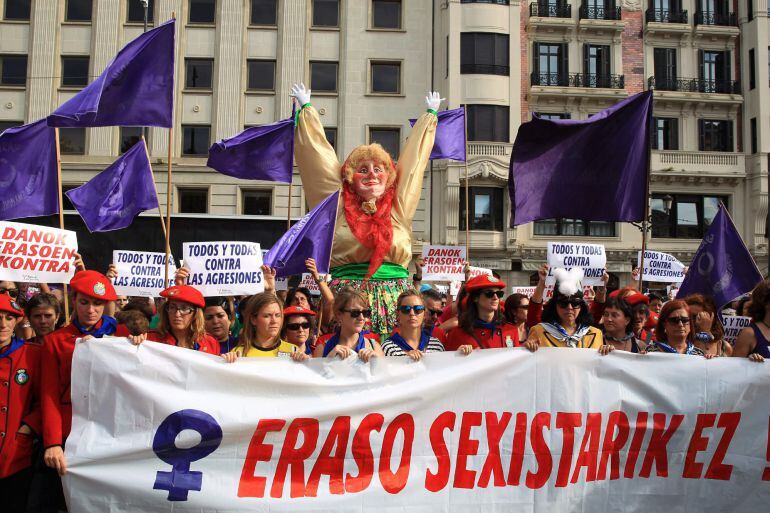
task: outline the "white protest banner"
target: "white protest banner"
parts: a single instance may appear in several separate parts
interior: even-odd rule
[[[552,273],[555,268],[563,268],[568,270],[575,267],[584,269],[583,285],[603,286],[602,277],[606,269],[606,253],[603,245],[565,242],[548,242],[547,251],[547,262],[550,267],[546,281],[546,285],[554,285],[555,279]]]
[[[454,298],[456,298],[457,297],[462,286],[463,282],[459,281],[452,281],[449,285],[449,295]]]
[[[447,294],[448,293],[449,287],[448,285],[444,285],[438,284],[433,287],[440,293],[445,294]]]
[[[424,245],[422,255],[424,263],[422,277],[423,281],[465,281],[465,276],[463,266],[466,259],[466,248],[463,246],[446,246]]]
[[[677,259],[672,255],[665,253],[654,251],[645,251],[645,255],[642,280],[665,283],[679,283],[684,280],[685,272],[685,266]],[[641,265],[641,251],[638,251],[637,265]]]
[[[319,285],[314,281],[312,274],[308,273],[303,273],[301,281],[298,287],[303,287],[308,289],[312,295],[319,295],[321,294]]]
[[[770,502],[770,462],[768,458],[768,413],[770,409],[770,367],[739,358],[706,359],[687,355],[614,353],[603,357],[593,350],[544,348],[532,354],[523,348],[479,350],[464,358],[452,352],[425,355],[418,365],[407,358],[374,358],[369,362],[320,358],[298,364],[287,358],[244,358],[227,365],[220,357],[149,341],[136,348],[125,339],[104,338],[77,343],[72,366],[73,426],[66,444],[67,473],[63,479],[70,511],[79,513],[140,511],[144,513],[241,512],[417,512],[488,513],[523,510],[532,513],[577,512],[762,512]],[[527,393],[512,393],[506,383],[526,384]]]
[[[476,278],[474,277],[482,275],[486,275],[493,276],[492,270],[484,268],[472,266],[469,266],[469,279]]]
[[[48,283],[68,283],[75,273],[74,260],[78,249],[76,233],[72,231],[21,223],[2,221],[0,225],[0,280],[19,282]]]
[[[732,345],[734,345],[736,339],[740,331],[744,328],[749,326],[751,322],[751,317],[741,316],[723,316],[724,340]]]
[[[277,277],[275,280],[275,287],[276,291],[281,291],[288,290],[288,277]]]
[[[119,275],[112,281],[118,295],[152,297],[158,297],[161,290],[174,285],[174,277],[177,269],[172,256],[169,260],[169,280],[164,287],[165,267],[165,253],[153,252],[145,252],[121,250],[113,250],[113,262]]]
[[[235,295],[249,295],[264,291],[263,275],[261,268],[263,261],[259,243],[224,241],[218,242],[183,243],[183,255],[184,265],[191,271],[187,283],[200,291],[205,297]]]

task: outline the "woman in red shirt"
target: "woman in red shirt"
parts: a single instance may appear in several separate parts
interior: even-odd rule
[[[215,355],[220,355],[219,342],[213,337],[205,333],[205,322],[203,312],[205,305],[205,299],[199,291],[191,286],[185,285],[176,285],[161,291],[160,296],[168,299],[161,309],[158,327],[147,334],[147,340],[191,349]]]

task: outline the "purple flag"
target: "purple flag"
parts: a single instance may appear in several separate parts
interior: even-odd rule
[[[294,119],[290,118],[275,123],[248,128],[236,136],[215,143],[210,147],[207,165],[223,174],[243,179],[275,181],[276,182],[291,183],[292,177],[294,138]]]
[[[54,129],[47,126],[46,120],[42,119],[34,123],[6,129],[0,136],[0,220],[7,220],[55,214],[59,212],[56,152]]]
[[[171,127],[172,119],[174,76],[174,45],[175,21],[173,19],[141,35],[124,46],[98,78],[48,116],[48,125],[59,127],[143,126]]]
[[[144,140],[142,139],[110,166],[85,184],[66,193],[68,197],[81,216],[90,232],[101,232],[121,229],[130,226],[136,216],[141,212],[158,207],[158,201],[153,180],[154,180]]]
[[[463,106],[456,109],[438,112],[437,116],[438,120],[433,148],[430,156],[430,160],[443,159],[450,159],[460,161],[466,161],[465,111]],[[417,119],[410,119],[410,123],[413,127]]]
[[[691,294],[700,293],[712,297],[719,308],[741,295],[750,291],[762,280],[762,276],[724,206],[720,204],[720,208],[713,220],[696,253],[676,297],[683,298]]]
[[[628,98],[585,120],[546,120],[535,117],[520,127],[513,148],[509,174],[509,190],[512,206],[511,225],[515,226],[537,220],[553,218],[572,218],[593,221],[641,221],[644,216],[649,162],[650,131],[652,110],[652,90]]]
[[[263,259],[265,264],[276,269],[276,277],[284,277],[306,272],[305,261],[309,257],[315,259],[318,271],[322,273],[328,273],[338,207],[339,191],[332,193],[286,232],[273,246],[267,253]]]

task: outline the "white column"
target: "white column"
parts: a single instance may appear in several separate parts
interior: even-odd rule
[[[101,73],[118,52],[120,37],[122,29],[120,13],[121,2],[117,0],[101,0],[94,3],[92,23],[92,36],[91,67],[94,77]],[[89,128],[88,147],[87,154],[104,156],[113,154],[114,139],[113,134],[117,134],[119,128],[115,127]]]

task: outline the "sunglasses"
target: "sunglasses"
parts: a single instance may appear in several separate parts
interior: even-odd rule
[[[684,317],[670,317],[666,319],[666,323],[673,325],[679,324],[686,325],[690,323],[690,317],[686,317],[682,316]]]
[[[421,305],[403,305],[397,308],[401,313],[407,315],[414,310],[415,315],[421,315],[425,310],[425,306]]]
[[[180,305],[170,304],[167,308],[169,314],[178,313],[182,315],[188,315],[192,313],[196,308],[191,306],[185,305]]]
[[[482,292],[482,295],[490,299],[496,296],[498,299],[502,299],[504,295],[504,291],[500,290],[486,290]]]
[[[12,298],[17,298],[19,294],[19,289],[17,288],[0,288],[0,294],[6,294],[10,296]]]
[[[437,310],[429,309],[428,311],[431,316],[439,316],[444,312],[441,310]]]
[[[359,309],[351,309],[347,310],[343,309],[340,311],[349,313],[352,318],[357,318],[362,315],[366,318],[370,318],[372,314],[372,310],[370,309],[361,310]]]
[[[563,308],[570,306],[574,308],[578,308],[582,306],[583,302],[581,299],[573,298],[570,299],[566,298],[561,298],[557,301],[557,305]]]
[[[303,322],[301,323],[288,323],[286,326],[288,330],[293,331],[303,330],[307,330],[311,327],[309,322]]]

